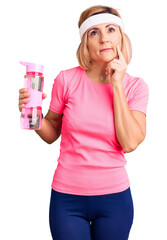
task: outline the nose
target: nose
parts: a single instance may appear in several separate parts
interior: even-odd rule
[[[108,37],[106,33],[105,32],[101,32],[99,41],[100,43],[101,44],[102,44],[106,42],[108,42]]]

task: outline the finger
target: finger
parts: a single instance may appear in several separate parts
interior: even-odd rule
[[[108,74],[112,72],[114,69],[114,71],[118,71],[120,68],[120,64],[116,63],[112,63],[110,66],[110,68],[106,69],[106,74]]]
[[[20,99],[19,102],[19,104],[18,104],[20,112],[23,110],[21,109],[25,107],[25,103],[26,104],[31,100],[27,99],[23,98],[25,99]]]
[[[107,66],[106,70],[115,69],[116,66],[117,68],[121,66],[119,62],[109,62],[111,63]]]
[[[19,106],[19,110],[21,113],[22,109],[26,106],[24,104],[20,105]]]
[[[22,109],[26,106],[24,105],[29,102],[29,99],[25,100],[26,99],[19,101],[18,107],[19,105],[19,110],[21,113]]]
[[[106,75],[109,75],[113,73],[114,71],[114,69],[110,69],[106,71]]]
[[[30,93],[21,93],[19,96],[19,100],[24,99],[26,99],[30,97]]]
[[[47,95],[48,94],[44,93],[42,95],[42,99],[46,99]]]
[[[111,64],[114,63],[120,64],[120,60],[117,58],[119,57],[115,58],[107,64],[106,70],[110,69],[111,68]]]
[[[30,100],[27,98],[23,98],[25,99],[19,99],[19,105],[28,103]]]
[[[21,88],[19,91],[19,93],[21,93],[28,92],[27,88]]]
[[[117,46],[117,51],[119,59],[124,59],[124,57],[121,50],[119,46],[119,43]]]

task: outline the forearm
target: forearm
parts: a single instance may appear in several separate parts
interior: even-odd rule
[[[134,150],[138,145],[141,141],[142,137],[142,132],[139,124],[135,118],[133,116],[129,108],[122,84],[118,84],[113,86],[113,97],[114,115],[115,125],[117,138],[123,148],[124,152],[130,152]]]
[[[53,143],[55,141],[59,138],[60,134],[61,133],[57,133],[55,128],[51,122],[45,118],[43,118],[42,121],[42,126],[40,130],[35,130],[36,132],[41,138],[42,139],[49,144]]]

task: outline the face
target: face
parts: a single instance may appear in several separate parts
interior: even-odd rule
[[[121,45],[122,36],[118,25],[114,24],[108,24],[104,23],[106,24],[101,24],[94,26],[88,30],[88,42],[87,44],[90,55],[93,62],[95,61],[102,62],[108,62],[112,60],[118,56],[116,47],[117,47],[118,43],[120,47],[120,50],[122,46]]]

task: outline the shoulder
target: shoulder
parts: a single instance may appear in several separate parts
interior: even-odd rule
[[[62,82],[62,83],[65,87],[69,87],[72,83],[73,86],[73,84],[78,82],[80,78],[84,75],[85,70],[80,67],[81,66],[78,66],[68,69],[60,71],[57,77],[60,80],[57,80]]]
[[[83,70],[80,66],[77,66],[69,69],[63,70],[61,72],[65,79],[66,78],[72,78],[76,76],[74,75],[80,75],[84,72],[84,68]]]
[[[124,87],[126,90],[130,90],[130,89],[134,91],[140,89],[145,89],[147,92],[149,88],[148,89],[148,85],[143,78],[130,75],[129,73],[126,73],[124,79],[123,83]]]

